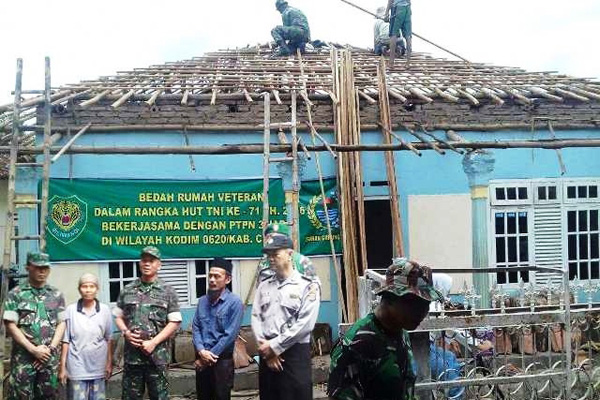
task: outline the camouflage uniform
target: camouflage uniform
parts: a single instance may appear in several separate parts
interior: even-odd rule
[[[408,334],[404,331],[395,337],[390,337],[383,332],[373,313],[371,313],[354,324],[344,337],[335,347],[331,354],[331,369],[329,378],[328,391],[329,396],[335,399],[352,400],[356,399],[375,400],[408,400],[413,399],[413,390],[416,377],[413,367],[413,357]]]
[[[65,302],[63,294],[49,284],[39,288],[32,287],[28,282],[13,289],[8,293],[3,319],[16,323],[18,327],[34,345],[50,345],[58,324],[64,320]],[[59,354],[58,350],[53,350],[51,357],[39,371],[34,368],[35,358],[24,348],[13,341],[11,360],[10,376],[8,382],[8,399],[58,399],[58,376]]]
[[[293,7],[288,6],[281,12],[283,25],[279,25],[272,29],[271,33],[274,40],[281,48],[285,48],[287,44],[288,54],[294,53],[298,47],[303,53],[305,44],[310,41],[310,31],[307,19],[303,12]],[[279,1],[276,3],[285,3]],[[285,52],[280,55],[286,55]]]
[[[413,356],[408,333],[404,330],[394,336],[384,332],[381,324],[372,312],[365,317],[354,324],[343,338],[337,343],[332,352],[328,388],[328,394],[332,399],[349,400],[359,399],[372,400],[413,400],[416,377]],[[376,294],[381,295],[385,293],[400,297],[410,294],[417,298],[413,301],[442,301],[444,296],[432,287],[432,271],[404,258],[397,258],[386,272],[386,283]]]
[[[145,283],[138,279],[125,287],[120,293],[117,301],[117,305],[113,312],[115,316],[123,318],[129,330],[139,332],[143,340],[151,339],[164,329],[169,321],[182,321],[176,291],[170,286],[165,284],[159,279],[151,283]],[[168,384],[166,374],[167,366],[170,361],[170,350],[169,341],[165,341],[159,344],[151,355],[147,355],[126,341],[124,347],[124,368],[122,399],[142,399],[146,384],[151,399],[168,399]]]

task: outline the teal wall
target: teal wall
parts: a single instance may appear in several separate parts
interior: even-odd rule
[[[217,180],[262,177],[262,154],[250,155],[202,155],[192,156],[196,170],[191,170],[189,156],[176,155],[64,155],[53,165],[51,174],[52,178],[145,179]],[[467,178],[462,168],[462,156],[449,150],[444,156],[432,151],[423,151],[421,158],[408,151],[397,151],[396,156],[396,171],[400,194],[400,201],[405,233],[404,237],[408,239],[408,196],[431,194],[465,194],[469,192]],[[507,150],[494,150],[496,162],[492,179],[548,178],[561,176],[557,156],[554,150],[511,149]],[[123,132],[102,134],[92,133],[85,134],[76,141],[78,146],[180,146],[185,143],[182,133],[164,132]],[[570,148],[561,150],[567,172],[564,177],[600,177],[600,148]],[[191,145],[251,144],[262,144],[262,132],[188,132]],[[366,197],[387,195],[387,187],[370,186],[371,181],[386,180],[384,155],[380,152],[362,152],[362,161],[365,184],[364,188]],[[513,132],[459,132],[465,139],[471,141],[534,139],[549,138],[551,133],[545,131],[517,131]],[[339,308],[337,301],[323,302],[319,319],[335,326],[338,320]],[[336,165],[329,153],[323,152],[320,156],[324,176],[335,176]],[[581,131],[555,132],[559,138],[596,138],[599,131]],[[314,157],[307,161],[302,179],[310,180],[318,178]],[[362,142],[368,144],[382,143],[381,132],[362,132]],[[35,186],[30,182],[21,182],[17,185],[21,192],[31,192]],[[331,269],[333,297],[337,292],[335,273]],[[189,322],[194,309],[185,312],[184,325]],[[36,218],[23,218],[32,229]],[[333,144],[332,133],[323,133],[326,139]],[[311,143],[310,136],[302,133],[305,143]],[[410,135],[402,134],[406,141],[415,141]],[[277,176],[277,169],[272,165],[271,176]],[[246,324],[249,320],[248,310],[243,320]],[[443,132],[433,132],[443,138]],[[57,144],[65,144],[66,138]],[[273,134],[272,142],[277,142]]]

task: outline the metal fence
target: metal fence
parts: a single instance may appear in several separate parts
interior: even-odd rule
[[[478,293],[473,286],[465,282],[459,296],[453,296],[455,303],[449,302],[443,308],[439,303],[411,336],[418,374],[416,389],[420,399],[574,399],[589,400],[600,399],[600,304],[593,301],[600,288],[600,284],[591,280],[583,282],[569,280],[568,269],[527,267],[502,269],[508,273],[528,273],[529,284],[524,282],[510,288],[494,283],[498,269],[446,269],[433,271],[450,274],[471,272],[474,280],[484,278],[492,282],[488,293]],[[375,292],[385,280],[384,270],[367,270],[365,276],[360,279],[360,311],[363,316],[376,306],[378,299]]]

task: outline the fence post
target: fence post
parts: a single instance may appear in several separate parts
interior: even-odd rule
[[[571,400],[572,374],[572,361],[571,338],[572,334],[571,323],[571,317],[570,313],[571,303],[569,280],[569,268],[566,264],[563,269],[563,276],[565,315],[565,323],[564,321],[565,337],[566,369],[566,378],[565,399]]]

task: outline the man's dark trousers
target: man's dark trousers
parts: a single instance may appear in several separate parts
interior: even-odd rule
[[[259,384],[260,400],[313,400],[312,387],[312,372],[310,348],[310,344],[296,344],[280,355],[283,361],[283,371],[279,372],[269,369],[262,357],[259,367]]]
[[[204,400],[230,400],[231,396],[231,391],[233,387],[234,371],[234,362],[231,354],[229,355],[221,355],[214,366],[207,367],[200,371],[196,371],[196,385],[197,399]]]

